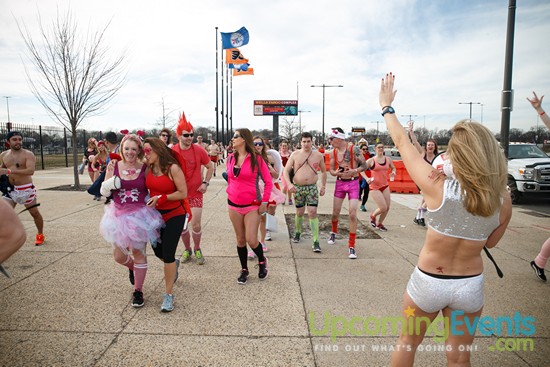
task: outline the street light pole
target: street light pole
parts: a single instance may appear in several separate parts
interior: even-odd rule
[[[11,122],[10,118],[9,107],[9,98],[13,98],[10,96],[4,96],[4,98],[6,98],[7,109],[7,113],[8,121],[6,122]]]
[[[324,145],[325,141],[325,93],[325,88],[330,87],[343,87],[343,85],[327,85],[324,84],[320,85],[312,85],[309,87],[319,87],[323,88],[323,95],[322,114],[322,142]]]
[[[409,114],[407,115],[401,115],[401,117],[406,117],[410,118],[408,120],[408,122],[410,122],[412,121],[412,117],[418,117],[418,115],[415,115]]]
[[[299,123],[299,131],[301,135],[302,132],[301,115],[302,112],[312,112],[308,110],[300,110],[298,111]]]
[[[475,104],[481,105],[481,103],[479,102],[460,102],[457,104],[469,104],[469,118],[471,121],[472,117],[472,105]]]
[[[483,108],[484,104],[482,103],[480,104],[481,108],[481,119],[480,123],[483,124]]]

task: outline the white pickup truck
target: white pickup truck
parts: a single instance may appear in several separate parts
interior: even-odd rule
[[[514,204],[518,204],[523,193],[545,193],[550,194],[550,157],[534,144],[518,143],[510,143],[509,147],[508,162],[508,187]]]

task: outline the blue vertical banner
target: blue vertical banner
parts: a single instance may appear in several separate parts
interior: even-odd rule
[[[245,45],[249,43],[249,35],[248,30],[244,27],[243,27],[237,31],[228,33],[221,32],[222,44],[222,49],[238,48]]]

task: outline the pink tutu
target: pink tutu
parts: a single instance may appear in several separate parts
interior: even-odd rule
[[[275,204],[280,204],[284,203],[286,199],[284,194],[274,185],[273,184],[269,201],[274,201],[277,203]],[[260,191],[260,192],[263,196],[265,185],[261,180],[259,183]]]
[[[155,244],[159,241],[160,235],[160,229],[164,224],[161,214],[155,209],[142,205],[128,205],[118,208],[113,204],[105,206],[105,212],[100,224],[100,232],[106,241],[114,246],[118,246],[123,249],[137,249],[144,252],[147,242]]]

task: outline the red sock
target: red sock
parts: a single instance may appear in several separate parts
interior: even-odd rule
[[[334,221],[332,221],[332,232],[334,233],[338,233],[338,220]]]
[[[356,233],[351,233],[350,231],[349,238],[348,247],[355,247],[356,237]]]
[[[189,232],[189,229],[186,230],[181,233],[182,242],[184,243],[185,249],[190,250],[191,250],[191,236]]]

